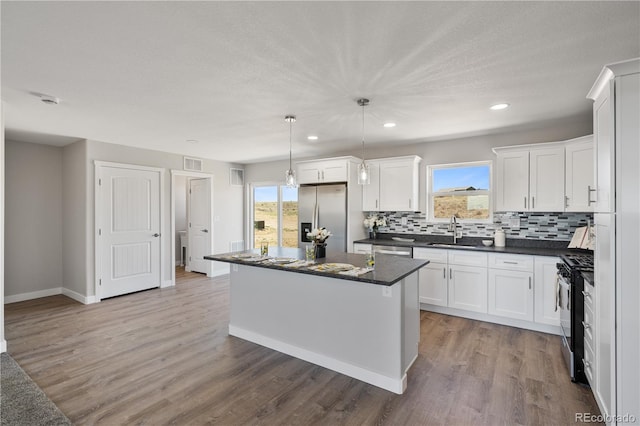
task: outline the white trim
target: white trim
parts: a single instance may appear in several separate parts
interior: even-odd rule
[[[32,292],[22,293],[14,295],[5,296],[4,301],[5,304],[15,303],[18,302],[35,299],[56,295],[62,294],[62,287],[58,287],[49,289],[36,291]]]
[[[434,312],[454,316],[497,324],[524,329],[558,335],[563,335],[560,326],[556,326],[521,320],[512,319],[503,317],[499,317],[483,313],[467,311],[459,309],[452,308],[420,303],[420,309],[426,311]]]
[[[407,383],[407,376],[405,372],[401,378],[392,378],[358,366],[286,343],[230,324],[229,327],[229,335],[241,338],[260,345],[294,357],[329,369],[348,376],[401,395],[406,389]]]
[[[215,268],[212,272],[211,278],[212,277],[216,277],[230,274],[230,265],[226,263],[226,267],[221,269],[215,270]]]
[[[143,166],[121,163],[94,160],[94,262],[94,290],[95,296],[87,296],[90,298],[95,298],[95,302],[89,302],[93,303],[101,301],[101,291],[99,283],[102,275],[101,252],[99,233],[101,221],[100,187],[99,182],[101,178],[100,172],[102,167],[119,168],[155,172],[159,173],[159,191],[160,237],[159,246],[160,266],[159,285],[161,285],[165,266],[163,237],[162,233],[165,228],[165,217],[163,205],[164,199],[164,168]]]
[[[96,296],[84,296],[74,291],[70,290],[66,288],[62,288],[62,294],[74,300],[86,305],[91,304],[98,303],[99,301]]]
[[[214,217],[214,190],[215,176],[209,173],[171,169],[170,172],[171,176],[170,191],[170,233],[171,245],[170,254],[172,261],[175,259],[175,247],[176,243],[175,232],[175,207],[176,203],[175,188],[176,182],[175,177],[180,176],[202,178],[209,178],[211,182],[211,220],[210,227],[211,231],[210,235],[211,241],[211,249],[214,253],[214,236],[215,232]],[[163,285],[160,287],[171,286],[175,286],[176,278],[175,271],[175,267],[172,267],[169,281],[172,283],[169,285]],[[188,264],[186,257],[184,260],[185,271],[190,272],[191,270]],[[213,266],[211,266],[207,274],[208,277],[213,276]]]
[[[7,351],[7,344],[6,340],[2,339],[1,341],[0,339],[0,353],[3,353]]]
[[[175,286],[175,281],[171,280],[165,280],[161,282],[160,288],[164,288],[171,287]]]

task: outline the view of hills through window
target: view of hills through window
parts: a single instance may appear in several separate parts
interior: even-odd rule
[[[278,192],[280,188],[276,185],[272,186],[260,186],[254,188],[254,247],[260,247],[261,242],[265,240],[272,246],[277,246],[280,231],[282,236],[282,241],[281,245],[285,247],[297,247],[298,229],[298,192],[296,188],[289,188],[282,186],[282,194],[281,198],[282,208],[281,210],[278,201]],[[282,211],[282,229],[279,228],[279,217],[280,211]]]
[[[468,166],[448,166],[439,168],[436,166],[432,168],[431,195],[432,214],[434,219],[447,219],[454,215],[461,219],[488,219],[490,214],[490,164]]]

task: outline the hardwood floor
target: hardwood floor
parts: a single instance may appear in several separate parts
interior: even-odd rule
[[[202,275],[179,271],[176,287],[146,291],[85,306],[61,295],[5,305],[5,326],[10,354],[69,418],[75,425],[162,424],[193,425],[215,423],[227,425],[260,424],[368,424],[413,425],[467,424],[507,425],[575,424],[575,413],[600,414],[589,389],[571,383],[561,357],[559,337],[555,336],[427,312],[421,314],[420,355],[409,372],[408,390],[401,396],[228,335],[228,277],[209,279]]]

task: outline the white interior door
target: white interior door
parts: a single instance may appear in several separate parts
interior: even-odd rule
[[[161,172],[152,170],[103,166],[99,166],[99,183],[97,196],[100,201],[98,215],[99,219],[98,242],[100,261],[99,281],[100,285],[100,298],[106,298],[160,286],[160,243],[160,192]]]
[[[211,209],[211,178],[189,179],[188,212],[188,221],[189,225],[188,229],[189,241],[188,270],[195,272],[200,272],[211,276],[211,261],[205,260],[204,255],[212,254]]]

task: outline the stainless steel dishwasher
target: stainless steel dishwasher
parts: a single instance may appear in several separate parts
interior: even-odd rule
[[[412,247],[389,246],[385,245],[374,245],[373,250],[375,254],[387,254],[401,256],[405,256],[412,257]]]

